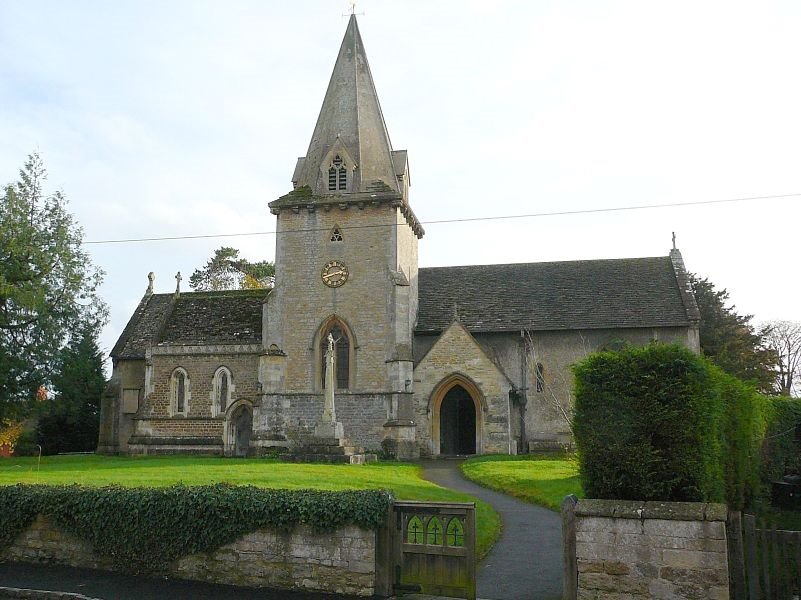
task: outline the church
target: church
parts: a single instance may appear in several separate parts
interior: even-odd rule
[[[111,353],[114,373],[102,401],[98,452],[113,454],[192,454],[248,456],[288,453],[312,445],[329,397],[336,403],[337,445],[403,459],[492,453],[517,454],[571,443],[572,363],[595,350],[660,340],[699,350],[699,314],[676,243],[666,256],[626,259],[418,268],[418,244],[425,232],[411,206],[409,155],[391,145],[355,16],[351,15],[306,155],[298,159],[292,177],[293,190],[268,204],[276,223],[275,280],[271,289],[184,293],[155,294],[152,281]]]

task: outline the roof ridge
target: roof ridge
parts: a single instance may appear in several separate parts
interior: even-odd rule
[[[518,266],[556,264],[581,263],[590,263],[634,261],[655,260],[661,259],[670,260],[670,256],[651,256],[647,257],[628,257],[614,258],[592,259],[559,260],[557,261],[544,261],[509,263],[472,264],[458,265],[448,265],[428,267],[419,267],[419,270],[450,269],[459,268],[507,267]]]

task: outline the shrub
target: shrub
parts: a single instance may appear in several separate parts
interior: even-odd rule
[[[252,486],[234,486],[219,484],[209,486],[146,488],[17,485],[0,488],[0,548],[10,543],[42,513],[56,525],[91,543],[96,551],[111,558],[117,567],[128,572],[159,573],[166,563],[197,552],[210,552],[255,530],[266,529],[287,532],[304,523],[316,532],[327,532],[352,523],[366,529],[376,529],[384,522],[391,499],[391,493],[381,490],[337,491],[260,489]]]
[[[764,401],[750,388],[684,347],[655,343],[645,347],[628,347],[619,351],[593,354],[574,366],[576,381],[576,408],[574,431],[579,455],[582,483],[587,497],[634,500],[699,501],[725,501],[738,508],[751,501],[758,493],[758,445],[765,428]]]
[[[771,400],[760,394],[751,386],[730,375],[724,373],[717,367],[712,367],[718,386],[718,392],[723,403],[725,419],[721,433],[723,469],[725,481],[725,499],[730,508],[740,510],[746,507],[753,508],[759,501],[762,494],[761,471],[762,467],[761,448],[771,413]]]
[[[42,448],[42,454],[47,455],[74,452],[90,452],[95,450],[97,445],[99,426],[99,419],[97,413],[90,410],[77,410],[69,412],[46,412],[39,417],[36,429],[36,441]]]
[[[762,483],[767,486],[772,482],[779,480],[786,474],[801,474],[801,445],[798,434],[798,430],[801,425],[801,399],[796,399],[785,397],[776,397],[771,399],[771,413],[770,420],[762,446]]]

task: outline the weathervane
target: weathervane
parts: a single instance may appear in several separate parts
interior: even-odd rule
[[[350,10],[350,12],[344,14],[341,16],[360,15],[364,15],[365,13],[364,12],[358,13],[356,11],[356,0],[349,0]]]

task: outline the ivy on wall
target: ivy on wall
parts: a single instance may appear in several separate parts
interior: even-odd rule
[[[260,528],[289,533],[298,525],[307,525],[315,533],[331,532],[348,524],[375,531],[384,523],[392,498],[390,492],[381,490],[335,491],[305,490],[277,490],[217,484],[209,486],[173,486],[162,488],[145,488],[17,485],[0,488],[0,549],[9,545],[33,522],[37,514],[43,514],[55,525],[90,543],[97,553],[110,557],[119,570],[137,573],[155,573],[163,570],[164,565],[186,555],[212,551]]]

